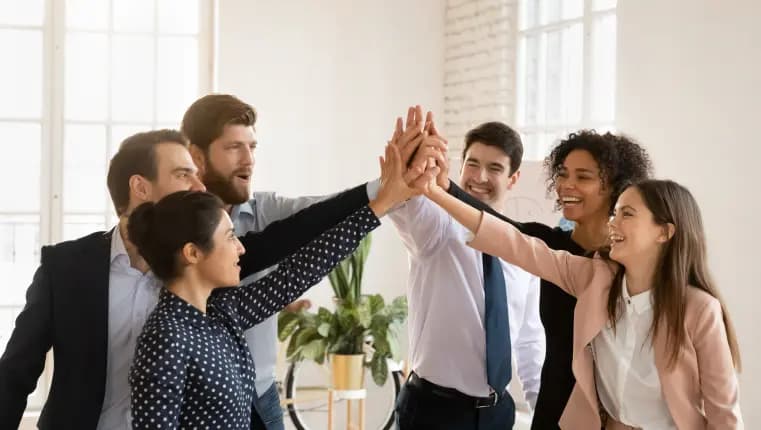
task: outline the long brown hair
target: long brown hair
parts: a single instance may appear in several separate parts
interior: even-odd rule
[[[687,188],[671,180],[645,180],[632,185],[638,190],[646,205],[653,215],[653,221],[660,225],[674,224],[675,228],[674,236],[665,243],[661,250],[653,281],[653,323],[650,333],[655,334],[664,323],[670,352],[668,364],[669,368],[676,363],[681,347],[686,343],[686,333],[684,327],[687,288],[694,287],[704,291],[719,300],[728,341],[735,368],[739,370],[741,366],[739,348],[734,328],[725,305],[718,292],[708,270],[706,243],[701,213],[696,201]],[[624,269],[622,266],[615,277],[608,301],[609,319],[614,328],[619,315]]]

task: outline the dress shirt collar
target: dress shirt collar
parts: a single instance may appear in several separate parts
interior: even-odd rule
[[[639,315],[640,315],[648,311],[652,308],[652,290],[648,290],[633,296],[629,294],[625,276],[622,281],[622,296],[628,308],[630,306]]]
[[[171,313],[176,315],[180,315],[190,322],[193,325],[197,327],[202,327],[208,324],[207,316],[195,307],[171,292],[167,289],[163,288],[160,295],[159,301],[160,305],[166,306],[167,310]]]

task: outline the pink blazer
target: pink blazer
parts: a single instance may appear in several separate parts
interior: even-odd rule
[[[524,235],[510,225],[488,214],[484,214],[479,228],[469,245],[483,252],[499,257],[557,285],[578,299],[574,316],[572,369],[577,381],[559,423],[562,429],[600,429],[601,423],[594,374],[594,364],[590,346],[593,339],[607,324],[607,299],[617,265],[598,256],[592,259],[573,255],[567,252],[550,250],[541,240]],[[668,356],[665,331],[660,329],[654,335],[654,354],[664,398],[676,426],[684,430],[707,429],[725,430],[743,428],[738,399],[739,394],[737,378],[729,348],[719,301],[698,288],[688,288],[685,321],[687,340],[674,366],[667,368]]]

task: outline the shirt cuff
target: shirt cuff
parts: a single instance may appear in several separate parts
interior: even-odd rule
[[[368,200],[371,201],[377,198],[378,193],[380,188],[380,178],[379,178],[372,181],[369,181],[366,186],[367,193],[368,197]]]

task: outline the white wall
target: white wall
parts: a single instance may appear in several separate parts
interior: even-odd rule
[[[267,1],[225,0],[219,2],[218,91],[235,94],[256,107],[259,113],[257,128],[260,142],[254,176],[254,189],[273,190],[290,196],[330,193],[375,178],[379,173],[377,158],[392,131],[395,117],[404,114],[408,105],[418,103],[437,112],[441,112],[443,87],[444,0],[361,2],[345,0],[315,1]],[[384,225],[375,235],[367,271],[367,289],[372,292],[383,291],[387,297],[405,294],[407,255],[390,225]],[[308,294],[321,302],[328,302],[330,295],[328,286],[318,287]]]
[[[747,429],[761,428],[761,339],[756,328],[761,284],[761,268],[757,247],[761,238],[757,221],[761,211],[759,176],[761,101],[761,56],[758,45],[761,40],[761,2],[754,0],[715,1],[711,0],[627,0],[619,1],[617,128],[639,138],[653,156],[658,176],[674,179],[690,188],[701,205],[708,237],[711,268],[737,326],[745,368],[741,376],[741,398]]]

